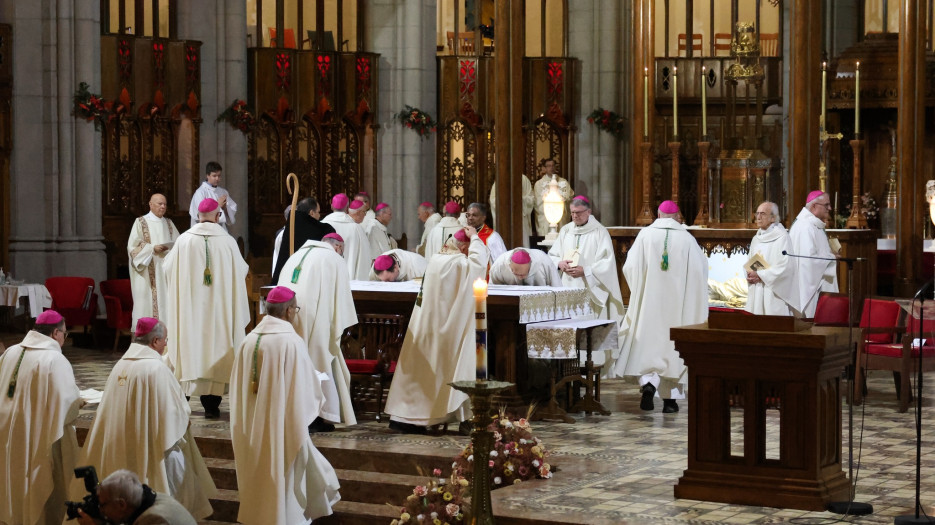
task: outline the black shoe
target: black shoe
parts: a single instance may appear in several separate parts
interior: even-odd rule
[[[675,399],[663,399],[663,404],[664,402],[662,413],[675,413],[679,412],[679,407]]]
[[[656,392],[656,388],[650,383],[647,383],[641,387],[642,396],[640,404],[640,409],[646,411],[650,411],[654,410],[654,404],[653,399]]]
[[[320,417],[317,417],[308,427],[309,433],[326,432],[332,432],[335,430],[335,426],[332,424],[327,422]]]
[[[473,423],[469,420],[470,421],[462,421],[459,425],[458,433],[463,436],[471,436],[473,428]]]
[[[221,414],[221,413],[219,408],[205,408],[205,419],[219,419]]]
[[[405,434],[426,434],[427,430],[426,427],[392,420],[389,423],[389,427],[391,430],[395,430]]]
[[[209,395],[203,395],[199,397],[205,412],[205,419],[219,419],[221,413],[219,408],[222,400],[221,396]]]

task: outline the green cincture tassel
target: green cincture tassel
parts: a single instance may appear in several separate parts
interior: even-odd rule
[[[18,374],[26,350],[27,349],[23,348],[20,355],[13,373],[12,379],[9,385],[7,394],[8,398],[13,398],[15,390],[17,384]]]
[[[669,233],[667,229],[664,245],[664,250],[662,255],[661,268],[662,271],[667,271],[669,267],[669,258],[667,248]]]
[[[291,279],[291,283],[296,284],[298,280],[301,271],[301,267],[297,266],[293,271],[292,277]]]
[[[210,254],[208,248],[208,237],[204,235],[205,246],[206,262],[206,266],[204,271],[204,275],[203,284],[209,287],[212,283],[212,273],[210,267]]]
[[[257,340],[255,346],[253,353],[252,360],[251,384],[252,392],[257,395],[258,391],[258,352],[260,341],[262,334],[258,334]]]

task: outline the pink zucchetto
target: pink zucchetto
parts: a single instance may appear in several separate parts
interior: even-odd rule
[[[199,203],[198,210],[201,213],[208,213],[213,211],[217,209],[219,205],[218,201],[212,198],[205,198]]]
[[[266,302],[272,304],[278,304],[285,303],[291,300],[295,297],[295,292],[284,286],[277,286],[267,294]]]
[[[40,314],[36,320],[36,324],[43,325],[56,325],[62,322],[63,316],[57,312],[53,310],[46,310]]]
[[[393,265],[394,261],[392,257],[388,255],[379,255],[375,260],[373,266],[375,271],[385,271],[390,269]]]
[[[158,323],[158,319],[150,317],[142,317],[137,322],[136,328],[134,333],[135,337],[140,337],[147,334],[151,332]]]
[[[369,196],[368,192],[364,191],[360,191],[359,193],[358,191],[358,195],[367,196]]]
[[[457,214],[461,212],[461,205],[454,201],[448,201],[445,205],[444,210],[446,214],[453,215]]]
[[[375,212],[378,212],[383,209],[389,207],[388,203],[382,202],[378,204],[377,204],[374,209]]]
[[[329,234],[324,235],[323,240],[328,239],[334,239],[339,242],[344,242],[344,239],[339,234],[335,233],[329,233]]]
[[[679,212],[678,205],[674,202],[670,200],[666,200],[661,202],[658,208],[658,212],[669,214],[675,214]]]
[[[454,234],[454,239],[459,242],[461,243],[465,243],[469,242],[469,239],[467,235],[464,231],[463,229],[458,229]]]
[[[572,200],[579,200],[584,202],[588,204],[590,204],[590,202],[588,198],[586,196],[582,195],[577,195],[572,198]]]
[[[516,264],[527,264],[531,263],[531,258],[528,252],[524,250],[515,250],[511,257],[511,261]]]
[[[340,193],[333,196],[331,203],[332,210],[343,210],[347,208],[349,201],[349,199],[347,195],[343,193]]]
[[[825,192],[818,190],[816,190],[809,193],[806,200],[806,204],[810,203],[823,195]]]
[[[352,210],[357,210],[361,208],[365,205],[363,201],[357,200],[355,200],[350,202],[349,208]]]
[[[431,202],[425,201],[420,204],[421,207],[426,208],[434,208],[434,206]]]

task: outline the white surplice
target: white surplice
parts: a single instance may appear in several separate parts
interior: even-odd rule
[[[459,223],[458,219],[454,217],[443,217],[435,227],[429,232],[428,237],[425,243],[425,259],[430,262],[432,257],[440,252],[443,246],[448,239],[453,236],[456,231],[463,228],[463,225]]]
[[[331,225],[344,240],[344,247],[343,256],[348,275],[351,280],[367,280],[370,266],[373,259],[370,250],[370,241],[363,227],[355,222],[346,212],[333,212],[320,221]]]
[[[684,384],[685,365],[670,339],[669,330],[673,327],[702,323],[708,318],[708,295],[707,286],[708,260],[695,239],[687,230],[685,226],[670,218],[659,218],[639,233],[628,251],[623,273],[631,292],[629,306],[623,324],[624,337],[620,355],[614,367],[614,375],[640,378],[656,374],[660,384],[655,384],[662,399],[680,399]],[[668,253],[668,270],[662,270],[663,254]]]
[[[243,339],[250,315],[245,279],[249,269],[239,251],[235,240],[216,223],[207,222],[197,224],[180,236],[163,263],[167,281],[167,315],[163,320],[168,330],[167,361],[179,380],[186,395],[222,395],[229,380],[233,353]],[[204,283],[206,265],[210,267],[212,276],[210,285]],[[210,254],[210,265],[206,264],[206,253]]]
[[[135,328],[137,320],[142,317],[154,317],[160,319],[165,315],[165,307],[166,283],[162,265],[168,250],[155,255],[154,246],[175,242],[179,233],[171,220],[166,217],[158,218],[151,212],[135,220],[128,239],[127,250],[129,259],[131,288],[133,300],[133,307],[131,328]]]
[[[392,250],[397,249],[397,242],[387,230],[386,226],[374,218],[371,220],[365,220],[363,224],[366,235],[367,234],[369,242],[369,252],[371,259],[375,259],[379,255]]]
[[[533,193],[533,188],[531,183],[526,175],[522,175],[522,246],[529,248],[529,238],[532,234],[531,225],[531,216],[535,206],[535,197]],[[496,181],[491,188],[489,199],[491,213],[494,224],[496,225],[497,206],[496,205]],[[492,255],[491,259],[496,259]]]
[[[555,267],[577,249],[579,265],[584,269],[584,276],[576,279],[562,272],[561,276],[562,286],[569,288],[587,288],[592,310],[598,318],[617,321],[619,330],[622,330],[622,322],[625,310],[620,289],[616,260],[611,239],[607,229],[592,215],[586,223],[580,227],[571,222],[562,227],[556,240],[548,252]],[[609,363],[617,355],[610,351],[593,354],[595,364]],[[621,331],[617,341],[623,341]],[[605,367],[605,373],[610,372]]]
[[[484,277],[489,256],[485,244],[475,236],[470,243],[468,255],[443,253],[437,254],[429,261],[424,278],[421,299],[414,307],[388,396],[385,410],[393,420],[422,426],[463,421],[470,417],[470,403],[467,395],[450,387],[450,382],[476,379],[476,365],[475,302],[472,291],[473,280]]]
[[[307,428],[318,416],[324,402],[321,383],[312,363],[304,340],[287,321],[267,315],[245,339],[236,353],[231,377],[230,424],[238,487],[241,495],[249,494],[248,498],[242,497],[237,520],[245,525],[290,525],[303,523],[332,513],[332,506],[340,499],[338,480],[334,469],[314,445]]]
[[[425,257],[413,252],[400,249],[392,249],[381,255],[388,255],[395,258],[400,270],[399,274],[396,279],[396,282],[401,282],[423,277],[427,264]],[[370,277],[371,282],[380,280],[371,266]]]
[[[748,254],[752,256],[758,252],[770,266],[756,272],[762,282],[748,285],[747,299],[745,311],[760,315],[778,315],[789,316],[794,315],[798,307],[798,290],[795,275],[796,265],[793,259],[783,254],[784,251],[791,251],[791,243],[789,234],[781,223],[775,222],[766,229],[759,229],[751,242]]]
[[[0,442],[4,443],[0,451],[0,523],[34,525],[60,524],[65,516],[65,502],[68,484],[74,477],[78,448],[74,424],[80,404],[79,392],[70,363],[63,355],[57,341],[36,331],[29,331],[20,344],[8,348],[0,358]],[[7,396],[17,368],[16,382],[12,397]]]
[[[825,291],[838,293],[837,265],[826,234],[823,221],[810,212],[807,208],[803,207],[789,231],[791,248],[790,254],[829,259],[823,260],[795,257],[795,271],[798,295],[798,309],[805,318],[812,318],[815,314],[819,293]]]
[[[217,494],[214,483],[189,429],[190,406],[178,382],[157,351],[144,345],[133,342],[110,373],[90,432],[83,448],[80,463],[94,465],[101,480],[118,469],[127,469],[136,473],[142,482],[150,486],[153,490],[171,495],[197,519],[207,518],[213,511],[209,499]]]
[[[428,238],[430,231],[440,222],[442,218],[440,214],[436,212],[429,216],[424,223],[424,228],[420,242],[416,249],[416,253],[425,256],[426,242]]]
[[[340,340],[345,330],[358,322],[344,260],[334,250],[329,243],[309,240],[288,259],[282,269],[278,285],[287,287],[296,292],[296,300],[300,310],[294,321],[297,333],[306,341],[309,354],[315,370],[328,374],[331,381],[326,383],[325,398],[326,403],[322,413],[323,419],[352,425],[357,423],[351,402],[350,389],[350,374],[340,347]]]
[[[535,213],[537,234],[544,237],[550,230],[550,225],[545,216],[543,197],[548,193],[551,176],[543,175],[534,185],[533,191],[535,200]],[[573,190],[567,180],[562,177],[556,175],[556,180],[558,184],[558,190],[564,200],[563,214],[561,219],[557,224],[559,229],[563,228],[570,220],[568,204],[574,195]]]
[[[207,198],[211,198],[217,200],[222,196],[227,196],[226,211],[222,208],[218,223],[227,232],[228,226],[235,224],[237,205],[225,188],[212,186],[205,180],[194,193],[190,205],[191,226],[195,226],[199,222],[198,208],[201,201]]]
[[[541,286],[548,286],[559,287],[563,286],[556,264],[548,254],[538,249],[525,250],[530,254],[531,261],[528,276],[522,280],[517,279],[510,269],[511,258],[517,249],[506,252],[498,257],[491,265],[489,274],[490,284]]]

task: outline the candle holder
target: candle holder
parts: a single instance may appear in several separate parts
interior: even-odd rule
[[[707,166],[708,158],[708,151],[710,147],[710,142],[704,140],[697,143],[701,160],[701,167],[699,173],[699,197],[700,195],[699,209],[694,221],[693,225],[698,226],[707,226],[710,221],[709,215],[708,188],[708,170]]]
[[[493,445],[493,432],[488,430],[488,426],[491,421],[490,412],[492,404],[493,395],[513,386],[513,383],[496,381],[475,380],[477,381],[461,381],[449,383],[452,388],[465,393],[470,397],[473,415],[472,421],[475,426],[471,434],[471,439],[475,458],[488,458]],[[483,525],[494,525],[490,494],[491,490],[489,465],[486,460],[478,460],[474,462],[471,491],[472,497],[471,505],[472,515],[472,524]]]
[[[678,135],[673,135],[673,141],[668,143],[668,146],[671,152],[672,168],[672,177],[671,200],[678,205],[679,179],[679,171],[680,167],[679,160],[680,143]],[[684,223],[684,219],[680,209],[678,215],[675,219],[680,223]]]
[[[655,220],[651,209],[650,200],[651,170],[651,164],[652,146],[647,135],[641,145],[642,165],[642,208],[636,219],[636,226],[645,226],[649,225]]]
[[[854,140],[848,141],[853,151],[853,180],[851,213],[846,222],[846,228],[851,229],[868,229],[868,223],[861,210],[860,196],[861,180],[860,181],[861,168],[862,150],[865,144],[864,140],[860,139],[859,135],[856,135]]]

